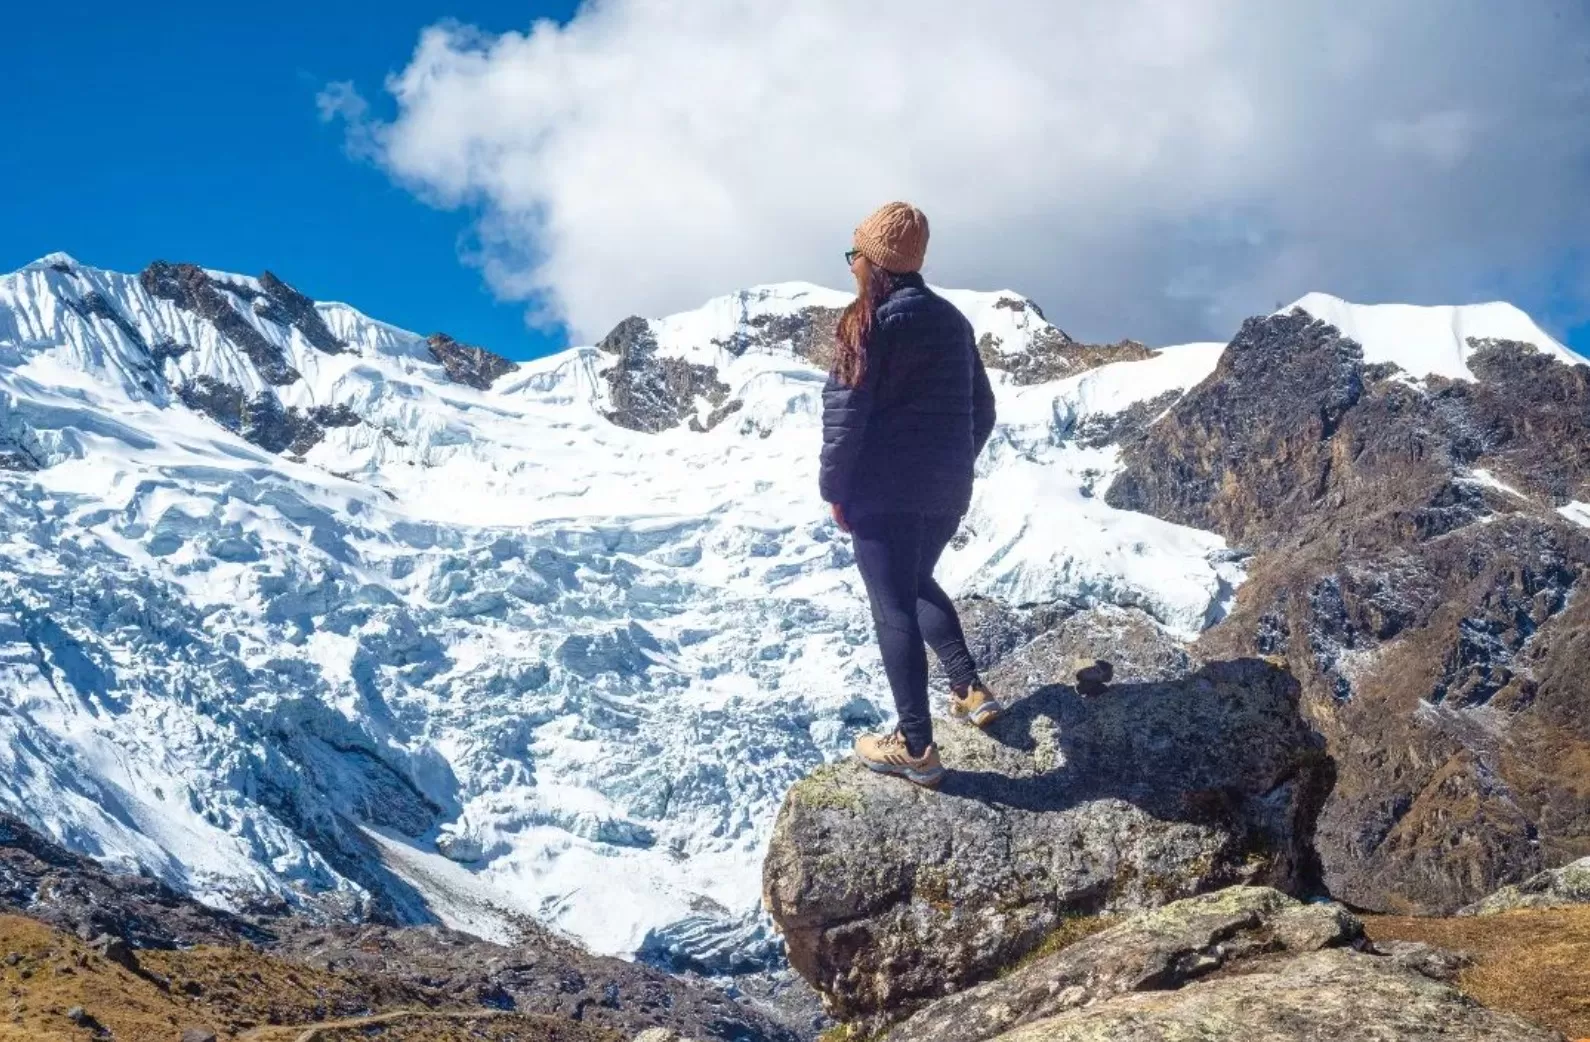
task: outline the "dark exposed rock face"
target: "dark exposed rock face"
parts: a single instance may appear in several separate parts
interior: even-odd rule
[[[167,340],[157,344],[149,351],[153,366],[157,370],[162,369],[166,361],[178,359],[192,351],[192,347]]]
[[[1300,312],[1248,321],[1211,377],[1124,450],[1126,469],[1107,493],[1110,503],[1218,532],[1259,552],[1230,617],[1200,640],[1201,653],[1218,658],[1257,654],[1284,655],[1302,685],[1308,712],[1328,741],[1339,777],[1320,817],[1316,842],[1331,893],[1360,907],[1397,912],[1451,912],[1510,882],[1590,853],[1590,791],[1581,784],[1590,746],[1590,605],[1575,594],[1590,564],[1590,534],[1556,514],[1557,504],[1590,497],[1590,367],[1566,366],[1515,343],[1484,344],[1472,361],[1479,383],[1431,378],[1414,387],[1384,367],[1365,368],[1356,344]],[[1518,491],[1498,490],[1478,469]]]
[[[148,348],[143,336],[127,317],[110,305],[107,299],[97,291],[91,291],[80,299],[61,297],[62,302],[83,317],[99,317],[105,319],[118,328],[130,343],[147,350]]]
[[[47,453],[39,441],[36,433],[27,420],[14,409],[13,402],[9,395],[0,392],[0,470],[23,471],[36,471],[44,468],[47,460]]]
[[[592,955],[549,932],[531,926],[524,940],[513,946],[497,945],[440,927],[316,926],[294,922],[279,925],[271,952],[319,968],[333,967],[425,989],[452,1002],[559,1016],[630,1036],[652,1027],[666,1027],[688,1038],[764,1042],[794,1042],[795,1033],[709,984],[691,982],[642,965]]]
[[[1338,905],[1304,905],[1270,888],[1235,887],[1172,903],[1159,910],[1143,913],[1020,967],[1005,976],[937,1001],[888,1032],[888,1042],[982,1042],[1018,1027],[1128,993],[1171,990],[1248,959],[1285,952],[1306,953],[1332,947],[1365,946],[1362,924]]]
[[[1119,413],[1087,417],[1072,433],[1078,444],[1088,447],[1100,448],[1113,444],[1125,443],[1141,437],[1148,427],[1180,399],[1181,391],[1169,391],[1154,398],[1134,403]]]
[[[517,364],[482,347],[462,343],[443,333],[437,333],[427,338],[427,346],[432,356],[443,368],[449,380],[482,390],[488,389],[496,379],[518,368]]]
[[[728,401],[729,387],[719,379],[716,368],[669,357],[657,357],[657,344],[645,319],[633,317],[622,322],[597,345],[599,351],[616,356],[616,362],[602,372],[608,384],[611,408],[605,415],[611,423],[634,430],[655,434],[692,420],[692,429],[707,430],[714,424],[702,424],[697,417],[700,399],[705,399],[713,408],[714,423],[738,410],[740,403]]]
[[[302,411],[297,407],[284,407],[274,393],[265,389],[246,399],[242,390],[207,376],[202,376],[178,389],[179,397],[190,408],[208,415],[211,419],[267,451],[302,456],[323,439],[326,429],[355,426],[363,421],[347,405],[315,406]]]
[[[137,949],[251,943],[282,959],[364,975],[383,989],[409,993],[417,1006],[470,1005],[556,1015],[628,1035],[659,1025],[693,1038],[793,1042],[793,1033],[717,989],[617,959],[595,956],[527,921],[520,942],[504,947],[436,926],[408,927],[323,923],[267,911],[241,916],[210,909],[150,878],[109,873],[92,860],[65,851],[17,821],[0,814],[0,909],[32,917],[114,949],[135,963]]]
[[[791,315],[760,314],[748,317],[741,328],[727,341],[713,341],[715,345],[737,356],[753,349],[772,351],[786,347],[798,357],[821,369],[828,369],[832,365],[836,343],[837,325],[843,310],[813,306]],[[631,323],[644,320],[629,319]]]
[[[240,389],[202,374],[195,380],[178,388],[179,398],[191,409],[203,413],[222,426],[235,431],[241,428],[244,396]]]
[[[333,334],[316,309],[313,300],[302,294],[270,272],[266,270],[259,278],[266,293],[279,310],[278,323],[292,326],[315,348],[331,354],[343,353],[348,346]]]
[[[1010,373],[1012,382],[1018,385],[1029,385],[1078,375],[1091,369],[1118,362],[1133,361],[1154,357],[1157,353],[1136,341],[1124,340],[1108,345],[1079,344],[1057,329],[1051,333],[1046,331],[1036,336],[1027,348],[1019,352],[1003,353],[998,338],[985,333],[977,345],[986,367]]]
[[[299,379],[301,375],[288,364],[284,353],[247,322],[224,293],[202,268],[191,264],[173,264],[157,260],[141,272],[139,280],[145,291],[159,298],[169,300],[211,322],[222,335],[246,354],[264,379],[273,385],[287,385]]]
[[[824,995],[830,1014],[871,1025],[984,979],[1031,951],[1070,916],[1146,908],[1230,884],[1251,883],[1306,890],[1313,865],[1306,838],[1327,779],[1318,740],[1299,715],[1296,683],[1288,674],[1260,661],[1211,664],[1171,683],[1117,682],[1103,698],[1083,699],[1068,685],[1052,684],[1027,695],[994,676],[1013,705],[988,731],[942,724],[937,735],[950,774],[939,792],[931,794],[848,763],[821,769],[791,790],[778,818],[764,871],[764,902],[785,934],[791,964]]]
[[[1332,437],[1343,415],[1362,395],[1362,353],[1357,344],[1299,311],[1290,315],[1248,320],[1223,354],[1215,372],[1124,454],[1128,465],[1106,494],[1109,505],[1176,519],[1190,525],[1219,531],[1242,543],[1251,542],[1254,534],[1280,528],[1277,518],[1294,516],[1314,501],[1332,465]]]

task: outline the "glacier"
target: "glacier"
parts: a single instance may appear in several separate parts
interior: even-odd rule
[[[720,973],[758,967],[777,957],[759,902],[759,860],[784,790],[817,763],[842,755],[859,730],[888,717],[888,695],[848,547],[815,494],[822,369],[808,348],[813,317],[844,306],[850,295],[801,283],[753,287],[680,315],[626,324],[627,346],[587,345],[460,382],[454,342],[394,328],[341,303],[311,301],[268,273],[257,278],[159,262],[137,275],[100,270],[55,253],[0,280],[0,806],[71,847],[126,870],[146,871],[222,908],[292,906],[308,914],[434,920],[498,939],[532,916],[603,952],[666,959]],[[1135,606],[1184,638],[1219,620],[1243,578],[1243,557],[1216,535],[1109,508],[1102,496],[1118,466],[1115,433],[1126,416],[1145,424],[1216,369],[1223,345],[1193,343],[1032,383],[995,372],[1001,422],[979,465],[977,498],[943,567],[951,592],[1012,603]],[[945,290],[1001,352],[1017,354],[1069,339],[1018,294]],[[655,432],[624,425],[626,401],[648,402],[684,381],[711,396],[683,403],[689,420]],[[623,384],[613,378],[618,357],[662,367]]]

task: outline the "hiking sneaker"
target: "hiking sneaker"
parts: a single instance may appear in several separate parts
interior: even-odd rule
[[[984,728],[991,724],[1003,711],[1002,705],[987,687],[980,681],[974,681],[963,693],[952,688],[950,696],[950,713],[953,718],[970,723],[980,728]]]
[[[937,788],[945,774],[936,746],[931,743],[920,757],[911,757],[902,734],[897,731],[887,735],[864,734],[855,741],[854,752],[861,763],[873,772],[898,775],[922,787]]]

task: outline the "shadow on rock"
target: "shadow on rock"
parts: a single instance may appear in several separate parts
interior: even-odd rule
[[[939,794],[1031,812],[1053,812],[1098,799],[1122,799],[1160,819],[1202,822],[1230,817],[1242,799],[1261,792],[1267,779],[1283,785],[1302,772],[1322,774],[1310,780],[1321,799],[1328,789],[1330,773],[1322,743],[1298,714],[1299,687],[1292,675],[1256,658],[1210,664],[1176,681],[1118,683],[1101,696],[1083,697],[1071,685],[1045,685],[1012,705],[981,737],[953,725],[940,727],[940,743],[950,769]],[[1289,751],[1278,763],[1276,743],[1253,741],[1255,733],[1280,739]],[[1240,697],[1255,689],[1260,697]]]

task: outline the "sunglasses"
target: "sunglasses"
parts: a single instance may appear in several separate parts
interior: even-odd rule
[[[852,249],[846,251],[844,255],[847,266],[853,266],[856,259],[860,254],[859,250]]]

